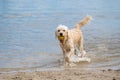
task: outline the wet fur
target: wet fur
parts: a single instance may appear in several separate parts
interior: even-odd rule
[[[83,19],[83,20],[76,24],[74,28],[70,30],[65,26],[63,25],[59,25],[57,28],[55,33],[57,38],[58,38],[58,39],[60,43],[60,45],[62,49],[65,61],[65,62],[69,64],[70,62],[71,64],[71,57],[72,55],[76,55],[75,50],[76,47],[80,52],[81,53],[80,57],[83,57],[85,53],[84,49],[83,48],[83,36],[81,30],[80,30],[82,26],[83,26],[88,23],[91,19],[93,17],[89,16],[85,16],[87,17]],[[60,34],[63,34],[64,38],[64,40],[59,40],[58,36],[60,36]]]

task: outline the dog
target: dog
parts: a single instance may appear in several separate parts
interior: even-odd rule
[[[83,45],[83,38],[82,31],[80,30],[82,26],[83,26],[89,22],[91,22],[89,21],[93,18],[90,16],[86,16],[83,20],[76,24],[75,27],[69,30],[67,26],[63,25],[59,25],[56,29],[55,33],[56,37],[60,43],[60,46],[63,52],[64,59],[65,63],[69,65],[70,64],[73,62],[81,61],[80,60],[81,58],[82,60],[86,53],[84,50]],[[80,52],[78,55],[77,52],[80,51]],[[74,59],[73,61],[73,57],[74,55]],[[78,59],[76,58],[81,57]],[[76,57],[77,56],[79,57]]]

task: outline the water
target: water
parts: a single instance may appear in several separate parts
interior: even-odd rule
[[[30,69],[37,68],[42,69],[57,68],[61,68],[59,67],[63,65],[59,61],[62,57],[62,52],[60,48],[57,40],[55,37],[54,32],[57,26],[57,25],[62,24],[67,25],[71,29],[74,25],[88,14],[93,16],[93,19],[90,24],[89,24],[82,28],[82,29],[84,36],[84,42],[85,48],[87,52],[87,56],[91,58],[92,59],[91,63],[82,63],[78,64],[77,68],[82,68],[84,65],[84,68],[105,68],[120,69],[120,36],[120,7],[119,5],[120,1],[118,0],[115,1],[111,0],[78,0],[24,0],[0,0],[0,71],[9,71],[11,68],[12,70],[19,69]]]

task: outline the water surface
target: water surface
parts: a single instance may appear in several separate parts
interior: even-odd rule
[[[93,19],[90,24],[89,24],[82,28],[82,29],[84,36],[84,45],[87,52],[87,56],[91,58],[92,59],[91,63],[81,63],[76,67],[81,68],[84,66],[86,68],[105,68],[120,69],[120,36],[120,7],[119,5],[120,1],[118,0],[115,1],[111,0],[78,0],[24,0],[1,0],[0,3],[0,70],[6,69],[6,70],[18,68],[20,69],[31,68],[39,68],[41,69],[46,68],[44,69],[53,68],[61,68],[59,67],[63,65],[59,61],[62,57],[62,52],[60,48],[57,40],[55,37],[54,32],[56,28],[59,24],[63,24],[71,28],[79,21],[83,18],[88,14],[93,16]]]

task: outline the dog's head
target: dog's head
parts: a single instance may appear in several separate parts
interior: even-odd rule
[[[67,39],[68,33],[68,28],[64,25],[59,25],[56,30],[55,34],[59,41],[62,42],[66,39]]]

